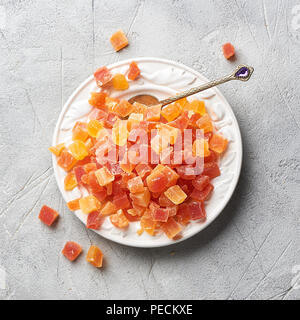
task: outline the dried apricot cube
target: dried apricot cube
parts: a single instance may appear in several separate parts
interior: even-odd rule
[[[87,131],[87,127],[86,123],[78,122],[76,122],[76,123],[72,130],[72,139],[73,141],[77,140],[86,141],[89,136]]]
[[[89,104],[96,108],[101,109],[107,110],[106,109],[106,100],[107,94],[103,92],[91,92],[91,98],[88,100]]]
[[[84,165],[84,169],[86,173],[88,173],[92,171],[96,171],[97,169],[97,164],[93,162],[89,163],[88,163]]]
[[[140,176],[138,176],[129,180],[127,184],[128,186],[129,191],[132,193],[136,193],[143,192],[144,190],[144,185],[142,180]]]
[[[113,75],[112,83],[115,90],[125,90],[129,88],[129,86],[128,82],[126,78],[123,74],[118,74],[120,73]]]
[[[89,135],[92,137],[97,138],[100,130],[103,129],[103,123],[95,119],[91,120],[90,120],[87,126],[87,130]]]
[[[98,268],[102,267],[103,259],[103,254],[102,252],[97,246],[93,245],[89,248],[86,258],[86,261],[93,265],[94,266]]]
[[[124,228],[128,227],[129,223],[129,221],[125,215],[122,209],[121,209],[117,211],[118,212],[110,216],[110,220],[113,225],[118,228]]]
[[[172,239],[176,236],[181,232],[182,228],[174,219],[173,217],[170,217],[167,222],[163,223],[161,227],[162,229],[168,237],[168,238]]]
[[[161,115],[169,122],[173,121],[175,119],[181,114],[182,110],[181,105],[177,103],[173,103],[166,106],[161,110]]]
[[[89,213],[87,218],[87,222],[86,226],[88,229],[99,230],[99,229],[103,222],[103,217],[100,216],[100,212],[96,211],[92,211],[94,212]]]
[[[222,47],[223,54],[226,59],[229,59],[235,55],[235,50],[234,46],[230,43],[225,43]]]
[[[49,226],[51,226],[56,220],[59,216],[58,212],[51,208],[45,205],[41,208],[39,215],[39,219],[45,224]]]
[[[71,241],[68,241],[65,245],[62,251],[62,253],[65,257],[71,261],[73,261],[79,256],[82,251],[82,249],[80,245],[75,242]]]
[[[77,183],[75,175],[73,172],[69,172],[66,176],[64,180],[64,189],[67,191],[73,190],[77,185]]]
[[[78,140],[75,140],[70,146],[69,144],[69,149],[71,153],[76,160],[83,160],[85,157],[89,155],[86,145],[82,141]]]
[[[99,200],[93,195],[89,195],[89,196],[84,197],[79,200],[80,209],[85,213],[87,213],[87,214],[91,212],[100,210],[101,206],[101,204]]]
[[[172,201],[173,203],[177,205],[183,202],[187,197],[187,196],[183,190],[177,185],[173,185],[175,186],[172,186],[166,191],[164,193],[168,199]]]
[[[209,146],[208,141],[204,139],[196,139],[193,144],[192,151],[193,156],[196,157],[206,157],[210,155]]]
[[[190,104],[190,109],[196,113],[201,114],[199,115],[204,115],[206,112],[205,106],[205,102],[203,101],[197,100],[193,100]]]
[[[106,167],[102,167],[102,168],[95,171],[95,174],[98,182],[100,186],[105,186],[114,181],[115,177],[111,173]]]
[[[160,121],[161,109],[161,105],[159,104],[157,105],[151,106],[147,108],[145,115],[146,120],[149,121]]]
[[[135,80],[140,74],[140,70],[136,62],[134,61],[133,60],[130,64],[128,72],[128,79],[133,80]]]
[[[168,123],[169,125],[177,128],[181,130],[181,131],[185,130],[188,126],[189,122],[188,111],[184,111],[178,118],[173,121]]]
[[[118,115],[123,118],[127,117],[133,110],[133,106],[126,100],[121,100],[120,102],[113,107],[112,111]]]
[[[119,103],[119,100],[115,98],[110,97],[106,97],[105,102],[105,104],[109,112],[112,112],[113,108]]]
[[[80,209],[79,200],[80,198],[72,200],[68,202],[67,201],[67,205],[69,209],[69,210],[74,211],[75,211]]]
[[[128,45],[128,40],[125,34],[122,30],[119,30],[113,34],[110,39],[110,41],[115,51],[118,51],[122,49]]]
[[[75,165],[77,162],[77,160],[73,157],[71,153],[70,154],[67,150],[63,150],[57,161],[57,164],[66,171],[70,171]]]
[[[112,77],[112,75],[111,73],[106,66],[104,66],[97,69],[94,74],[94,78],[98,87],[101,87],[111,81]]]
[[[218,134],[213,134],[210,140],[209,141],[209,148],[215,152],[219,154],[223,153],[226,149],[228,144],[228,140],[222,136]]]
[[[109,201],[107,201],[104,205],[100,212],[101,215],[104,216],[108,216],[116,212],[117,210],[117,208],[113,202]]]
[[[52,146],[48,148],[50,152],[51,151],[54,155],[58,156],[60,155],[63,149],[65,149],[65,145],[66,144],[62,143],[55,146]]]
[[[137,193],[130,193],[130,197],[132,200],[133,205],[136,205],[142,207],[147,208],[150,201],[151,196],[148,188],[146,187],[145,186],[143,192]]]

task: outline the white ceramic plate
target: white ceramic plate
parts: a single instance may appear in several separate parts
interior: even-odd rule
[[[207,220],[203,223],[194,221],[183,230],[181,239],[175,241],[168,238],[162,233],[153,237],[144,232],[140,237],[136,232],[139,228],[139,222],[130,223],[128,230],[116,229],[107,218],[97,233],[106,238],[121,244],[137,247],[157,247],[169,245],[189,238],[202,230],[210,224],[221,212],[230,199],[238,182],[242,159],[242,142],[238,124],[230,105],[218,89],[214,88],[192,96],[189,100],[197,98],[205,99],[207,111],[215,122],[216,127],[229,141],[229,147],[220,161],[221,176],[214,179],[213,183],[215,188],[212,196],[206,204]],[[149,93],[161,99],[209,81],[196,71],[179,63],[167,60],[155,58],[137,58],[132,60],[137,62],[141,71],[141,75],[137,81],[130,81],[130,88],[124,92],[120,91],[113,91],[111,96],[128,99],[139,93]],[[60,115],[54,132],[53,145],[63,142],[67,144],[71,143],[72,128],[76,121],[85,120],[91,108],[88,102],[90,92],[98,90],[92,75],[79,86],[67,101]],[[80,194],[77,188],[71,191],[64,191],[64,178],[66,174],[56,163],[56,159],[53,155],[54,171],[59,188],[66,202],[78,198]],[[128,69],[131,60],[126,60],[107,66],[114,73],[125,73]],[[87,215],[78,210],[74,213],[82,222],[86,224]]]

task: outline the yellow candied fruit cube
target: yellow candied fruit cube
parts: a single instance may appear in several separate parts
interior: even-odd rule
[[[75,140],[69,147],[69,149],[71,153],[76,160],[83,160],[87,155],[88,157],[88,151],[86,146],[84,142],[80,140]]]
[[[171,186],[168,190],[167,189],[164,193],[167,198],[175,204],[177,205],[183,202],[187,197],[187,196],[183,190],[177,185],[173,185],[175,186]]]
[[[123,74],[115,74],[113,77],[112,81],[114,89],[119,90],[125,90],[129,88],[129,86],[128,82]]]
[[[198,156],[199,157],[206,157],[210,155],[209,146],[208,141],[204,139],[196,139],[193,144],[192,151],[194,157]]]
[[[91,120],[90,120],[87,126],[88,134],[92,137],[96,138],[97,137],[100,130],[103,129],[103,123],[95,119]]]
[[[174,103],[166,106],[161,110],[161,115],[169,122],[173,121],[175,119],[181,114],[182,110],[181,105],[178,103]]]
[[[143,122],[143,114],[135,113],[133,113],[129,116],[127,124],[129,132],[132,129],[133,125],[138,125],[142,120]]]
[[[106,167],[102,167],[102,168],[95,171],[95,174],[98,182],[100,186],[105,186],[109,184],[110,182],[114,181],[114,177],[115,178]]]
[[[127,123],[127,121],[125,120],[120,120],[114,124],[112,131],[112,139],[115,144],[120,146],[124,146],[126,144],[128,136]]]
[[[108,216],[115,213],[117,211],[117,207],[115,206],[113,202],[109,201],[107,201],[101,210],[100,213],[103,216]]]
[[[59,156],[61,153],[64,148],[65,150],[65,144],[63,143],[59,144],[58,145],[49,147],[48,150],[54,154],[54,155]]]
[[[197,100],[193,100],[190,104],[190,110],[194,111],[195,113],[199,113],[200,115],[204,115],[206,112],[205,106],[205,102],[203,101]]]
[[[77,185],[77,180],[76,182],[75,174],[73,172],[69,172],[66,176],[64,180],[64,187],[66,191],[70,191],[74,189]]]
[[[79,205],[81,210],[85,213],[87,214],[91,212],[100,210],[101,206],[101,204],[99,200],[94,196],[93,195],[89,195],[89,196],[81,198],[79,201]]]

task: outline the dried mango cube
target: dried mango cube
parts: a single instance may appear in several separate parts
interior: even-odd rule
[[[127,126],[129,131],[135,126],[137,127],[142,120],[143,122],[143,114],[137,113],[131,113],[128,118]]]
[[[147,121],[158,121],[160,120],[161,110],[161,105],[159,104],[160,105],[151,106],[147,108],[146,112],[145,117]]]
[[[144,187],[144,191],[139,193],[130,193],[130,198],[132,199],[133,205],[136,205],[142,207],[147,208],[150,201],[151,195],[148,188],[146,187]]]
[[[113,202],[109,201],[107,201],[104,205],[100,212],[101,215],[104,216],[108,216],[116,212],[117,210],[117,208]]]
[[[98,87],[101,87],[111,81],[112,77],[112,75],[110,71],[108,70],[106,66],[104,66],[97,69],[94,74],[94,78],[96,82]]]
[[[95,175],[100,186],[105,186],[114,181],[115,177],[111,173],[106,167],[102,167],[102,168],[95,171]]]
[[[140,69],[138,67],[137,63],[134,61],[132,61],[129,68],[128,73],[128,79],[133,80],[135,80],[140,74]]]
[[[208,141],[204,139],[196,139],[193,144],[192,151],[194,157],[206,157],[210,155],[209,146]]]
[[[129,84],[126,78],[123,74],[116,74],[113,76],[112,83],[115,90],[125,90],[129,88]]]
[[[187,197],[187,196],[183,190],[177,185],[173,185],[175,186],[172,186],[166,191],[164,193],[168,199],[172,201],[173,203],[177,205],[183,202]]]
[[[97,138],[100,130],[103,129],[103,123],[95,119],[91,120],[90,120],[87,126],[87,130],[89,135],[92,137]]]
[[[88,102],[89,102],[89,104],[96,108],[101,109],[107,110],[106,109],[106,103],[105,105],[107,94],[103,92],[91,92],[91,97]]]
[[[64,180],[64,189],[67,191],[73,190],[77,185],[77,183],[75,175],[73,172],[69,172],[66,176]]]
[[[49,226],[51,226],[56,220],[59,216],[58,212],[51,208],[45,205],[41,208],[39,215],[39,219],[44,223]]]
[[[89,249],[88,253],[86,257],[86,261],[93,265],[94,266],[98,268],[102,267],[103,259],[103,255],[102,251],[97,247],[98,246],[92,245]]]
[[[114,124],[112,131],[112,140],[115,144],[119,146],[123,146],[126,144],[128,136],[127,123],[127,121],[125,120],[120,120]]]
[[[83,160],[89,154],[86,146],[83,142],[79,140],[75,140],[69,147],[69,149],[73,156],[76,160]]]
[[[76,123],[72,130],[72,139],[73,141],[78,140],[85,141],[87,140],[89,136],[87,131],[87,127],[86,123],[78,122],[76,122]]]
[[[118,228],[124,228],[128,227],[129,223],[129,221],[125,215],[122,209],[121,209],[117,211],[118,212],[110,216],[110,220],[113,225]]]
[[[147,110],[147,106],[141,103],[135,102],[134,102],[132,106],[133,106],[133,108],[132,112],[135,113],[141,114],[145,115]]]
[[[196,126],[197,124],[198,128],[203,129],[204,133],[211,132],[213,131],[213,125],[211,120],[208,114],[206,112],[200,119],[196,121]]]
[[[100,210],[101,206],[101,204],[99,200],[93,195],[89,195],[89,196],[84,197],[79,200],[80,209],[85,213],[87,213],[87,214],[91,212]]]
[[[201,114],[199,115],[204,115],[206,112],[205,106],[205,102],[203,101],[197,100],[193,100],[190,104],[190,109],[196,113]]]
[[[112,112],[116,113],[118,115],[123,118],[127,117],[133,111],[133,107],[129,102],[125,100],[122,100],[112,108]]]
[[[66,171],[70,171],[75,165],[77,162],[77,160],[73,157],[71,153],[70,154],[67,150],[63,150],[57,161],[57,164]]]
[[[79,210],[80,208],[79,202],[80,198],[72,200],[68,202],[67,201],[67,205],[69,209],[69,210],[74,211]]]
[[[209,141],[209,148],[215,152],[219,154],[223,153],[226,149],[228,144],[228,140],[222,136],[218,134],[213,134],[210,140]]]
[[[142,180],[140,176],[138,176],[129,180],[127,184],[128,186],[129,191],[132,193],[136,193],[143,192],[144,190],[144,185]]]
[[[48,148],[50,152],[51,151],[54,155],[58,156],[60,155],[63,149],[65,149],[65,145],[66,144],[62,143],[55,146],[52,146]]]
[[[128,40],[125,34],[122,30],[119,30],[113,34],[110,39],[110,41],[115,51],[118,51],[122,49],[128,45]]]
[[[181,114],[182,110],[181,105],[177,103],[173,103],[166,106],[161,110],[161,115],[169,122],[173,121],[175,119]]]
[[[163,223],[161,228],[170,239],[172,239],[176,236],[181,232],[182,228],[174,219],[173,217],[170,217],[167,222]]]
[[[62,253],[65,257],[71,261],[73,261],[79,256],[82,251],[82,249],[80,245],[75,242],[69,241],[65,244],[65,245],[62,251]]]

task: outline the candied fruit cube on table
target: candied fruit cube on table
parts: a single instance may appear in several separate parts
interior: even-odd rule
[[[192,179],[192,184],[197,190],[202,191],[210,182],[210,178],[208,176],[202,175],[197,176],[193,181]]]
[[[77,198],[77,199],[72,200],[68,202],[67,203],[67,207],[68,205],[69,210],[74,211],[78,210],[80,209],[79,200],[81,198]]]
[[[148,188],[146,187],[144,187],[144,191],[139,193],[130,193],[130,197],[132,200],[133,205],[136,205],[142,207],[147,208],[150,201],[151,196]]]
[[[161,109],[161,105],[159,104],[157,105],[151,106],[147,108],[145,115],[145,119],[148,121],[160,121]]]
[[[173,217],[170,217],[167,222],[163,223],[161,227],[162,229],[169,238],[172,239],[176,236],[181,232],[182,228],[174,219]]]
[[[87,126],[87,130],[89,135],[92,137],[97,138],[100,130],[103,129],[103,123],[97,120],[98,119],[92,119],[94,120],[90,120]]]
[[[138,176],[129,180],[127,184],[128,186],[129,191],[132,193],[136,193],[143,192],[144,190],[144,185],[142,180],[140,176]]]
[[[100,186],[105,186],[114,181],[115,177],[111,173],[106,167],[102,167],[102,168],[95,171],[95,174],[98,182]]]
[[[125,34],[122,30],[118,30],[111,36],[110,40],[111,44],[116,52],[122,49],[128,45],[128,40]]]
[[[134,102],[132,106],[133,106],[133,108],[132,112],[134,113],[141,114],[145,115],[148,108],[147,106],[141,103],[135,102]]]
[[[38,217],[43,223],[49,226],[50,226],[56,221],[59,216],[58,212],[55,210],[51,208],[46,205],[44,205],[41,209]]]
[[[66,150],[63,150],[57,161],[58,166],[59,166],[66,171],[69,171],[76,165],[77,161],[73,156],[73,155]]]
[[[102,267],[103,261],[103,254],[102,252],[97,246],[93,245],[89,248],[86,258],[86,261],[93,265],[94,266],[98,268]]]
[[[106,84],[110,82],[112,78],[112,74],[111,73],[106,66],[104,66],[97,69],[94,74],[94,78],[98,87],[101,87]]]
[[[124,228],[128,227],[129,223],[129,221],[125,215],[122,209],[121,209],[117,211],[117,213],[110,215],[110,220],[113,225],[118,228]]]
[[[190,195],[191,198],[196,200],[199,201],[205,201],[209,196],[214,188],[212,184],[209,183],[205,188],[201,191],[195,188],[194,189]]]
[[[205,106],[205,102],[203,101],[197,100],[193,100],[190,104],[190,109],[193,111],[197,114],[204,115],[206,112]]]
[[[220,176],[221,173],[219,167],[217,163],[213,162],[207,162],[209,163],[204,163],[204,166],[202,174],[208,176],[212,179],[218,176]]]
[[[169,122],[170,122],[174,120],[181,114],[182,110],[182,109],[181,105],[175,102],[175,103],[170,104],[163,107],[161,111],[161,115]]]
[[[172,201],[173,203],[177,205],[183,202],[187,197],[187,196],[184,192],[178,185],[173,185],[175,186],[172,186],[166,191],[164,193],[168,199]]]
[[[58,156],[60,155],[63,149],[65,149],[65,145],[66,144],[62,143],[55,146],[52,146],[48,148],[50,152],[51,151],[54,155]]]
[[[235,54],[235,50],[234,46],[230,43],[225,43],[222,47],[223,54],[226,59],[228,59],[232,58]]]
[[[135,80],[140,74],[140,70],[136,62],[134,61],[133,60],[130,64],[128,72],[128,79],[133,80]]]
[[[104,190],[104,188],[103,187],[99,185],[98,180],[95,173],[97,171],[90,171],[88,175],[88,182],[89,188],[90,188],[92,192],[100,192]]]
[[[116,206],[113,202],[109,201],[107,201],[104,205],[100,212],[101,215],[104,216],[108,216],[114,213],[118,210]]]
[[[77,185],[77,183],[75,175],[73,172],[69,172],[66,176],[64,180],[64,189],[67,191],[73,190]]]
[[[105,110],[107,109],[106,104],[106,100],[107,94],[104,92],[91,92],[91,98],[88,100],[89,104],[96,108]]]
[[[122,209],[126,209],[130,207],[131,205],[126,193],[124,192],[114,195],[113,199],[113,203],[117,209],[117,210]]]
[[[218,134],[213,134],[210,140],[209,141],[209,148],[215,152],[219,154],[223,153],[226,149],[228,144],[228,140],[222,136]]]
[[[69,147],[69,149],[71,153],[76,160],[83,160],[85,157],[89,155],[87,148],[83,141],[77,140],[75,140]]]
[[[211,120],[208,114],[204,114],[200,119],[196,121],[196,125],[197,125],[199,129],[203,129],[204,133],[211,132],[213,131],[213,125]]]
[[[118,74],[120,73],[113,75],[112,83],[115,90],[125,90],[129,88],[129,84],[126,78],[123,74]]]
[[[79,200],[80,209],[85,213],[87,213],[87,214],[91,212],[100,210],[101,206],[101,204],[99,200],[93,195],[89,195],[89,196],[84,197]]]
[[[176,216],[175,217],[176,221],[183,225],[187,225],[190,222],[191,218],[191,213],[187,204],[188,203],[181,203],[183,204],[179,205],[178,211]]]
[[[87,128],[87,124],[82,122],[76,122],[76,123],[72,130],[72,139],[73,141],[78,140],[80,140],[84,142],[88,139],[89,135],[88,134]]]
[[[74,261],[79,256],[82,251],[82,250],[81,246],[77,243],[72,241],[68,241],[65,245],[62,251],[62,253],[65,257],[71,261]]]
[[[99,229],[103,222],[103,217],[101,216],[99,211],[93,211],[88,214],[86,226],[88,229],[99,230]]]
[[[208,140],[202,139],[196,139],[193,144],[193,147],[192,152],[194,157],[206,157],[210,155],[209,145],[207,141]]]

